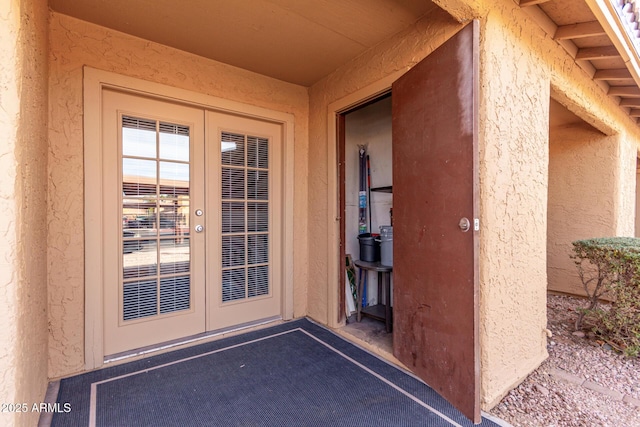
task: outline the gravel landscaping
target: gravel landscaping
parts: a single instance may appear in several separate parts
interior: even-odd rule
[[[549,358],[521,384],[507,395],[490,413],[516,426],[624,426],[635,427],[640,426],[640,358],[629,359],[617,353],[590,333],[575,332],[576,308],[585,304],[585,300],[567,296],[548,295],[548,327],[554,335],[548,341]]]

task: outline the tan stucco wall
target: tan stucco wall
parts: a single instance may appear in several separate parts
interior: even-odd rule
[[[519,382],[546,357],[545,341],[547,268],[546,264],[549,98],[552,90],[556,99],[584,120],[604,132],[625,134],[628,141],[637,140],[638,128],[603,90],[595,84],[573,59],[513,1],[492,2],[482,34],[481,68],[481,296],[482,399],[484,408],[491,407],[513,386]],[[630,142],[620,147],[620,162],[615,167],[619,206],[627,206],[633,197],[629,190],[629,153],[634,144]],[[624,207],[615,217],[617,234],[626,234],[633,216],[624,217],[630,208]]]
[[[83,190],[82,75],[84,65],[129,76],[274,110],[293,114],[295,119],[294,224],[294,317],[306,314],[307,253],[306,210],[307,203],[308,95],[306,88],[286,83],[107,29],[59,14],[51,13],[50,88],[50,139],[49,162],[50,185],[49,230],[48,239],[49,255],[50,353],[49,376],[57,377],[81,371],[84,366]]]
[[[627,221],[634,218],[634,207],[622,202],[628,200],[633,201],[635,191],[630,194],[623,183],[628,181],[631,185],[635,185],[635,171],[626,179],[620,179],[620,175],[626,175],[624,166],[629,162],[624,147],[630,145],[621,135],[606,136],[592,128],[585,125],[550,130],[549,159],[548,226],[548,277],[550,290],[560,292],[585,295],[582,285],[577,275],[576,268],[570,257],[572,250],[571,242],[580,239],[621,235],[632,235],[634,226]]]
[[[635,193],[635,232],[634,237],[640,237],[640,168],[636,170],[636,175],[635,182],[636,186]]]
[[[504,2],[502,7],[493,9],[487,16],[481,31],[480,166],[480,208],[481,212],[480,273],[481,397],[483,408],[491,407],[511,387],[522,379],[547,356],[545,345],[546,309],[546,211],[549,78],[542,59],[533,49],[533,40],[521,36],[529,33],[521,28],[519,10],[512,2]]]
[[[626,134],[621,134],[618,154],[619,160],[616,177],[618,190],[617,194],[618,208],[615,219],[616,227],[616,236],[634,236],[635,230],[635,223],[636,171],[638,147],[640,147],[640,135],[633,136]]]
[[[2,105],[0,109],[0,132],[3,136],[0,146],[0,265],[0,343],[0,402],[4,404],[15,403],[27,403],[28,413],[0,413],[0,423],[4,426],[31,426],[37,424],[39,414],[31,411],[31,404],[43,401],[47,383],[47,360],[46,245],[46,195],[47,181],[46,170],[47,40],[48,10],[46,0],[13,0],[0,3],[0,98]]]

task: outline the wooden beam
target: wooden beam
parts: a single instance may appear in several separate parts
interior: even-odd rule
[[[601,24],[597,21],[592,21],[588,22],[574,24],[559,26],[556,31],[554,38],[556,40],[572,39],[604,35],[606,34]]]
[[[623,98],[620,103],[619,105],[623,107],[640,107],[640,98]]]
[[[625,68],[621,69],[607,69],[597,70],[593,77],[594,80],[612,80],[629,79],[633,79],[633,78],[629,70]]]
[[[608,92],[608,95],[613,96],[629,97],[640,98],[640,89],[636,86],[611,86]]]
[[[603,46],[601,47],[595,47],[583,48],[579,49],[575,59],[589,60],[600,59],[606,59],[620,57],[620,55],[617,50],[614,46]]]
[[[544,3],[549,1],[551,0],[520,0],[519,2],[519,6],[522,7],[532,6],[535,5]]]
[[[638,109],[632,108],[629,113],[629,116],[632,117],[640,117],[640,109]],[[640,159],[639,160],[640,162]]]

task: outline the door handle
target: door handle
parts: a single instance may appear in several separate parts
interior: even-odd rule
[[[465,217],[461,218],[458,225],[461,230],[461,231],[466,232],[470,229],[471,224],[469,219]]]
[[[204,227],[201,225],[196,225],[195,228],[194,228],[197,233],[201,233],[203,231]]]

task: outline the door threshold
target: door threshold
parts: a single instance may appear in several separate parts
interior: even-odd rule
[[[377,356],[403,368],[408,369],[393,354],[393,346],[392,333],[386,332],[384,322],[380,322],[369,318],[363,317],[361,322],[357,322],[354,315],[349,319],[348,323],[339,328],[333,329],[333,331],[352,343],[369,351]]]
[[[203,341],[210,341],[243,332],[247,332],[252,329],[257,329],[263,326],[272,324],[283,320],[281,316],[276,316],[252,322],[245,323],[212,331],[205,332],[198,334],[169,341],[159,344],[143,347],[128,351],[105,356],[103,362],[104,365],[142,357],[154,353],[160,353],[181,346],[188,346]]]

